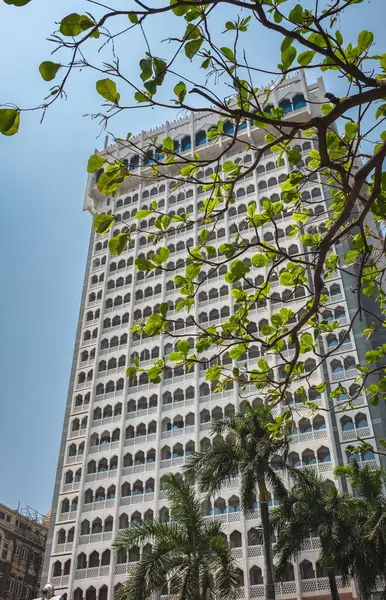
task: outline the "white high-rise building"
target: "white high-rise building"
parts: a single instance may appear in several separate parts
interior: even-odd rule
[[[201,228],[196,226],[167,236],[170,253],[167,266],[175,271],[145,274],[134,269],[134,260],[153,248],[145,232],[137,236],[120,258],[109,254],[108,237],[116,234],[117,227],[101,239],[92,229],[53,501],[51,523],[43,578],[54,583],[57,594],[67,592],[70,600],[112,600],[116,586],[126,578],[141,553],[132,551],[125,562],[119,562],[110,547],[119,530],[142,519],[168,519],[167,503],[159,482],[164,474],[181,470],[186,458],[196,449],[205,449],[209,444],[212,420],[231,414],[245,397],[258,403],[258,394],[233,389],[215,394],[205,380],[205,370],[197,367],[187,373],[183,367],[168,370],[161,385],[149,384],[145,373],[132,385],[124,374],[134,355],[140,356],[141,364],[149,365],[153,359],[168,355],[175,341],[167,336],[148,338],[129,333],[136,320],[149,316],[161,302],[169,302],[169,315],[175,314],[175,330],[188,336],[194,329],[186,312],[173,313],[179,293],[172,282],[177,273],[183,274],[187,248],[194,244]],[[328,360],[310,376],[310,386],[326,379],[330,382],[325,394],[309,393],[322,410],[313,415],[290,394],[296,424],[290,457],[293,466],[310,465],[332,481],[334,466],[347,461],[345,447],[359,436],[374,443],[384,432],[384,416],[379,408],[369,407],[364,392],[354,402],[354,408],[343,413],[327,393],[340,383],[349,390],[355,390],[356,365],[368,348],[360,333],[364,326],[355,325],[336,356]],[[111,211],[126,220],[155,199],[163,211],[188,212],[197,218],[199,205],[205,197],[200,186],[187,185],[175,192],[167,181],[151,180],[149,166],[123,148],[114,146],[107,148],[113,155],[128,159],[134,175],[124,183],[115,201],[107,200],[97,191],[95,175],[89,178],[84,207],[99,212]],[[259,522],[259,510],[244,515],[240,510],[238,480],[234,480],[207,506],[202,506],[208,519],[221,520],[243,573],[238,597],[247,599],[263,596],[263,556],[254,528]],[[267,197],[279,200],[280,186],[290,169],[285,157],[278,168],[269,150],[256,170],[236,186],[236,201],[217,228],[218,244],[231,240],[249,203]],[[206,133],[215,123],[210,114],[196,114],[140,134],[132,140],[146,148],[148,138],[171,136],[180,152],[188,156],[198,147],[202,157],[216,157],[219,148],[206,140]],[[317,563],[319,540],[311,537],[304,545],[304,554],[288,568],[287,580],[277,585],[277,597],[296,598],[329,595],[328,579]],[[289,118],[298,119],[310,112],[316,114],[325,92],[322,79],[309,86],[300,72],[272,91],[271,104],[282,106]],[[234,309],[231,289],[218,274],[207,270],[192,316],[201,324],[217,323]],[[355,310],[355,295],[350,292],[350,281],[340,274],[328,281],[329,305],[324,317],[337,318],[341,328],[321,339],[321,351],[337,345]],[[239,160],[247,167],[253,160],[253,151],[244,151],[249,139],[256,147],[264,143],[262,131],[245,122],[238,133],[241,140],[222,160]],[[319,226],[325,218],[326,195],[317,174],[302,192],[312,203],[312,226]],[[258,324],[286,301],[287,289],[272,279],[271,300],[251,313]],[[290,215],[276,220],[281,240],[290,255],[301,249],[301,242],[286,235],[293,219]],[[305,162],[313,141],[298,141]],[[249,276],[255,283],[264,279],[264,269],[251,270]],[[261,350],[255,345],[245,359],[255,361]],[[289,305],[297,312],[304,302],[301,295]],[[273,226],[263,227],[264,240],[272,239]],[[138,222],[141,229],[151,229],[153,218]],[[358,460],[376,462],[374,455],[369,451]],[[311,371],[316,363],[310,354],[305,367]],[[208,177],[213,170],[209,166],[201,176]],[[231,133],[233,125],[227,121],[224,129]],[[277,358],[265,356],[272,366]],[[352,588],[341,590],[351,595]],[[242,232],[251,238],[254,232]]]

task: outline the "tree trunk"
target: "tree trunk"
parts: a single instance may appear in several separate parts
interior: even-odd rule
[[[263,544],[264,560],[264,576],[265,598],[267,600],[275,600],[275,590],[273,570],[272,551],[270,523],[267,493],[265,489],[260,489],[259,499],[261,515]]]
[[[327,575],[329,580],[329,584],[331,593],[332,600],[340,600],[340,597],[336,581],[336,577],[335,572],[333,568],[327,568]]]

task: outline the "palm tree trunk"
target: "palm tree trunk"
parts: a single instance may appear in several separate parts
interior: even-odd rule
[[[329,580],[329,584],[331,593],[332,600],[340,600],[340,597],[337,585],[335,571],[333,568],[327,568],[327,575]]]
[[[275,600],[275,589],[273,572],[272,549],[271,539],[270,522],[267,493],[265,489],[260,489],[259,499],[261,515],[263,544],[264,560],[264,574],[265,596],[265,600]]]

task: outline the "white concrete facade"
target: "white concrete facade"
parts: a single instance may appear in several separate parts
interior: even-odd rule
[[[160,385],[149,384],[142,374],[132,386],[124,374],[134,354],[140,355],[142,365],[169,353],[174,340],[166,337],[143,338],[130,334],[130,327],[139,319],[151,313],[155,305],[167,301],[172,311],[180,294],[173,284],[174,274],[183,273],[183,267],[168,277],[163,273],[145,276],[134,269],[134,258],[152,249],[143,233],[119,258],[109,255],[106,239],[92,234],[79,332],[64,432],[62,457],[59,462],[46,574],[58,593],[68,592],[68,599],[111,600],[116,586],[126,578],[140,554],[133,552],[125,563],[119,563],[110,548],[120,528],[141,519],[156,517],[167,518],[167,504],[159,483],[163,473],[180,471],[188,454],[209,444],[211,420],[232,413],[245,397],[256,402],[259,395],[251,391],[241,393],[236,389],[214,394],[205,380],[205,371],[197,367],[187,374],[182,367],[169,373]],[[346,458],[344,447],[358,436],[372,441],[374,435],[371,417],[366,397],[355,400],[355,409],[342,413],[337,409],[321,411],[314,416],[301,404],[295,410],[296,431],[292,439],[291,461],[297,465],[311,465],[331,481],[334,466]],[[239,597],[247,599],[263,596],[262,574],[263,568],[262,548],[254,540],[253,527],[259,523],[259,509],[247,515],[240,512],[238,483],[236,479],[205,509],[208,519],[221,520],[244,575],[244,585],[239,588]],[[199,187],[187,186],[178,192],[168,191],[168,182],[148,183],[142,179],[149,167],[140,164],[135,171],[141,178],[133,176],[124,186],[119,196],[108,203],[96,191],[94,178],[89,179],[84,207],[99,212],[111,210],[125,218],[156,200],[166,211],[182,209],[197,215],[197,207],[204,197]],[[280,195],[280,185],[290,168],[285,160],[277,168],[268,151],[255,172],[236,187],[237,200],[217,230],[217,240],[221,244],[234,236],[234,221],[244,213],[249,202]],[[287,581],[277,585],[277,596],[289,598],[329,594],[328,581],[316,565],[319,548],[317,539],[311,539],[305,544],[304,555],[289,569]],[[170,136],[190,152],[199,144],[201,155],[210,156],[219,150],[203,140],[202,133],[214,124],[208,115],[196,115],[142,134],[133,140],[144,143],[147,136]],[[272,92],[272,103],[287,107],[288,117],[296,119],[316,108],[307,101],[324,100],[323,80],[308,86],[301,72]],[[193,315],[201,323],[213,323],[233,310],[231,288],[217,274],[203,285]],[[335,358],[327,360],[326,371],[332,389],[340,382],[348,388],[354,384],[358,354],[355,338],[352,334]],[[330,298],[329,310],[341,323],[336,336],[324,336],[321,343],[325,350],[333,345],[348,324],[349,314],[343,282],[338,276],[328,282]],[[176,267],[186,256],[186,249],[197,238],[200,229],[196,225],[189,231],[168,236],[167,243],[171,251],[168,264]],[[252,161],[253,151],[245,152],[246,141],[252,139],[258,146],[261,133],[248,124],[239,132],[244,141],[223,160],[240,158],[245,165]],[[254,313],[257,325],[279,307],[285,296],[285,288],[277,281],[272,283],[271,300]],[[317,177],[303,189],[315,202],[313,226],[325,210],[325,190]],[[292,253],[301,248],[301,241],[285,236],[292,219],[291,215],[275,222],[282,233],[282,242]],[[195,328],[187,320],[188,313],[175,313],[176,331],[188,334]],[[327,392],[312,397],[323,410],[332,407]],[[312,385],[324,380],[326,375],[319,369],[309,378]],[[313,141],[300,141],[305,161]],[[254,279],[264,275],[264,269],[255,269],[248,275]],[[272,228],[269,224],[263,228],[264,238],[269,240]],[[132,157],[111,146],[111,150],[133,162]],[[250,360],[255,360],[260,351],[257,347],[250,352]],[[359,459],[375,461],[369,453]],[[303,300],[300,296],[293,304],[300,306]],[[275,364],[276,357],[269,357],[270,364]],[[310,355],[308,367],[314,366]]]

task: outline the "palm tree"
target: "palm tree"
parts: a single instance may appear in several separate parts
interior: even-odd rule
[[[353,573],[351,566],[352,550],[357,547],[358,554],[361,546],[360,539],[361,530],[359,525],[363,508],[362,503],[348,495],[340,493],[335,486],[327,487],[324,480],[312,469],[303,469],[303,477],[298,485],[293,488],[284,502],[272,510],[271,519],[272,524],[276,531],[277,539],[275,546],[278,573],[283,572],[289,560],[295,557],[301,550],[305,540],[311,537],[319,537],[321,550],[318,562],[326,569],[331,592],[332,600],[339,600],[339,594],[336,579],[337,568],[347,581]]]
[[[362,504],[362,513],[363,527],[362,538],[366,553],[367,568],[363,568],[364,561],[362,555],[357,553],[353,555],[352,562],[356,571],[355,575],[363,596],[369,596],[377,587],[377,578],[386,582],[386,499],[384,495],[384,486],[386,482],[386,470],[382,467],[366,465],[361,466],[354,459],[349,465],[335,467],[335,475],[347,478],[358,499]]]
[[[289,445],[286,433],[279,439],[275,439],[270,436],[269,425],[275,423],[270,408],[265,406],[254,408],[247,402],[245,408],[229,418],[216,421],[212,428],[212,434],[217,436],[208,451],[195,453],[188,461],[186,467],[187,472],[194,474],[198,480],[200,491],[205,492],[210,496],[218,493],[222,486],[233,478],[240,477],[240,487],[241,505],[244,511],[254,510],[257,495],[260,504],[264,558],[264,573],[265,595],[268,600],[275,599],[274,578],[272,556],[272,543],[269,510],[270,495],[268,487],[274,492],[276,498],[280,500],[286,496],[286,489],[278,472],[278,468],[289,468],[286,463]]]
[[[225,599],[233,597],[238,581],[238,571],[230,548],[223,533],[221,524],[206,521],[201,514],[200,503],[191,484],[180,476],[169,474],[164,477],[163,484],[169,502],[171,517],[170,522],[150,521],[137,526],[133,525],[118,534],[113,546],[118,553],[124,553],[139,546],[145,546],[140,560],[120,589],[119,596],[122,600],[146,600],[154,593],[158,593],[167,582],[173,592],[182,600],[209,600],[216,597]]]

